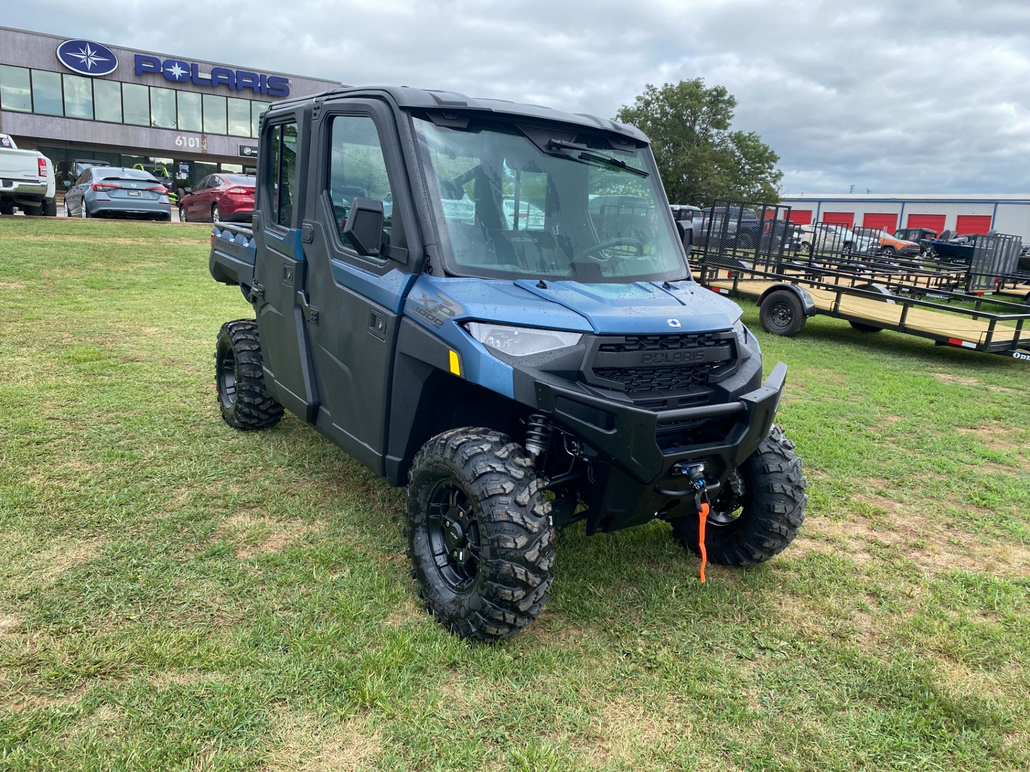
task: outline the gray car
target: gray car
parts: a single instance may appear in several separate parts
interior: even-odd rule
[[[69,217],[77,216],[82,218],[103,217],[127,217],[170,221],[170,206],[167,188],[149,172],[136,169],[116,167],[92,167],[83,171],[67,190],[65,196],[65,210]]]

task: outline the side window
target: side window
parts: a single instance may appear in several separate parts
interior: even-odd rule
[[[295,123],[277,125],[270,127],[267,136],[269,157],[265,185],[272,206],[271,221],[275,224],[290,228],[292,220],[296,167],[297,127]]]
[[[86,184],[89,180],[91,172],[88,169],[82,173],[76,181],[75,184],[78,185]]]
[[[367,198],[382,201],[384,212],[384,231],[389,234],[392,223],[393,199],[380,140],[374,123],[371,118],[360,116],[336,116],[331,124],[331,155],[329,162],[328,190],[338,228],[341,234],[350,210],[351,201],[355,198]]]

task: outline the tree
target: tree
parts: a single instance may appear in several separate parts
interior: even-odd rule
[[[780,157],[754,132],[730,131],[737,100],[722,86],[706,87],[702,78],[664,85],[660,89],[649,83],[632,105],[620,107],[615,120],[636,126],[650,138],[657,165],[670,202],[706,206],[721,197],[773,203],[779,200],[778,186],[783,174],[775,167]]]

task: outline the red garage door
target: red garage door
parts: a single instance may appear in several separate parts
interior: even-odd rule
[[[909,214],[906,227],[911,228],[925,228],[933,230],[939,234],[943,232],[946,220],[946,215],[926,214]]]
[[[898,216],[892,213],[865,213],[863,220],[863,226],[869,228],[886,231],[892,235],[897,228]]]
[[[987,234],[991,228],[992,222],[992,217],[988,215],[960,215],[957,217],[956,234],[960,235],[973,234]]]
[[[806,225],[811,224],[813,213],[811,210],[806,210],[792,209],[790,213],[790,222],[791,222],[801,225]]]
[[[827,223],[846,225],[849,228],[853,227],[854,219],[854,213],[848,212],[825,212],[822,216],[822,222]]]

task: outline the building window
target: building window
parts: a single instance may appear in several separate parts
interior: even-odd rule
[[[201,94],[192,92],[181,91],[177,93],[178,101],[178,128],[183,131],[198,132],[203,131],[203,119]]]
[[[207,133],[220,134],[227,134],[226,98],[224,97],[203,94],[203,118],[204,130]]]
[[[122,104],[121,85],[118,81],[95,80],[93,84],[94,111],[96,120],[100,121],[122,123]]]
[[[94,118],[92,82],[90,78],[64,74],[63,78],[64,92],[64,112],[67,117],[90,120]]]
[[[123,83],[123,104],[124,122],[128,124],[150,126],[150,120],[149,89],[145,86],[135,84]]]
[[[259,127],[261,114],[267,109],[268,105],[267,103],[257,101],[253,101],[251,104],[251,111],[252,115],[251,120],[251,136],[257,139],[260,135]]]
[[[31,75],[33,98],[33,111],[37,113],[58,116],[63,115],[63,101],[61,77],[58,73],[52,72],[33,70]]]
[[[150,125],[157,128],[176,129],[176,96],[174,90],[161,88],[150,88],[150,96],[151,116]]]
[[[6,66],[0,65],[0,108],[7,110],[25,112],[31,112],[32,107],[29,70],[25,68]]]
[[[251,112],[250,103],[246,100],[228,98],[228,133],[233,136],[246,137],[251,137]]]

